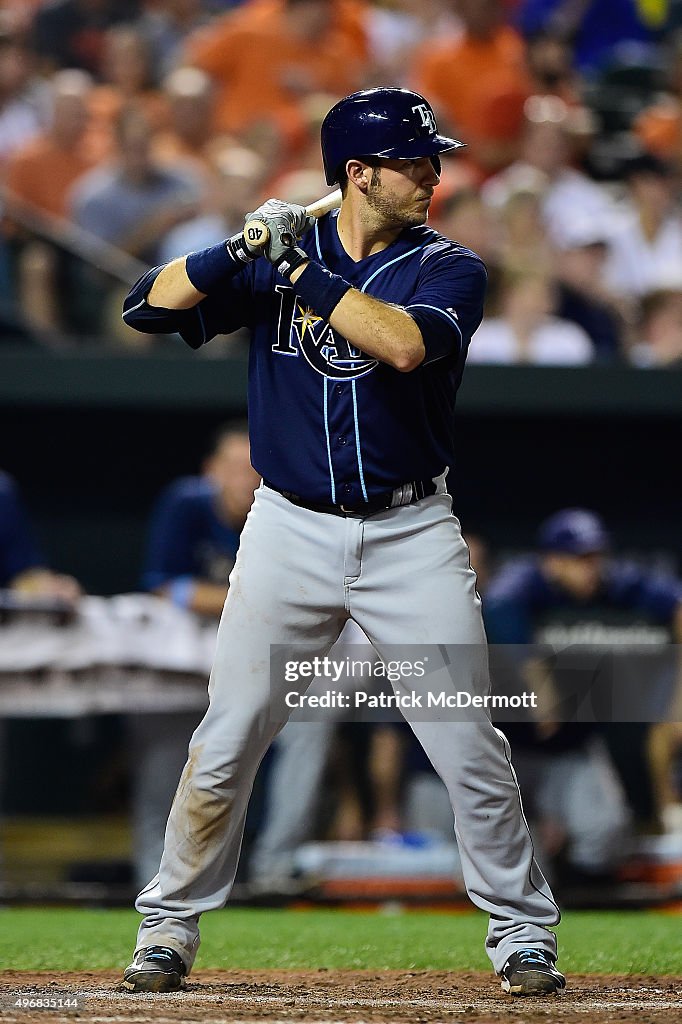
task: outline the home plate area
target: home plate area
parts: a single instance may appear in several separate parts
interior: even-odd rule
[[[259,1020],[313,1024],[344,1024],[454,1021],[475,1024],[529,1022],[600,1024],[682,1024],[682,977],[591,975],[571,976],[568,990],[554,997],[527,999],[512,998],[502,993],[497,980],[486,972],[385,971],[207,971],[194,972],[184,992],[164,995],[132,994],[119,990],[120,975],[108,971],[55,976],[55,972],[4,972],[0,989],[3,1021],[31,1024],[35,1021],[65,1021],[122,1022],[126,1024],[200,1021],[247,1022]]]

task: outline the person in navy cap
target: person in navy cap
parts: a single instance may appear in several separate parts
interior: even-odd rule
[[[581,679],[596,678],[596,651],[619,657],[618,651],[647,645],[647,687],[671,655],[671,645],[682,637],[682,583],[612,556],[609,530],[599,515],[585,508],[567,508],[554,513],[538,527],[536,554],[506,563],[491,581],[483,608],[490,645],[523,645],[512,659],[520,671],[515,684],[538,691],[554,708]],[[654,727],[625,720],[615,705],[611,721],[568,720],[569,713],[534,713],[524,721],[502,723],[510,741],[527,811],[539,823],[537,835],[547,857],[568,883],[600,883],[614,876],[627,850],[627,839],[634,824],[647,827],[663,806],[675,800],[670,781],[670,766],[663,755],[656,756],[653,775],[647,754],[652,738],[671,753],[667,737],[671,722]],[[547,651],[562,652],[548,670]],[[640,672],[644,663],[636,659]]]

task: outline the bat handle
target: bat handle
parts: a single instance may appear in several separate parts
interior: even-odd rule
[[[267,225],[260,221],[256,220],[251,220],[246,223],[244,229],[244,238],[250,248],[262,248],[269,242],[270,233]]]
[[[268,243],[270,236],[269,228],[263,222],[256,220],[250,220],[245,224],[244,231],[245,240],[251,249],[261,249]],[[340,207],[342,199],[342,190],[338,189],[306,207],[306,213],[316,218],[320,217],[333,209]],[[294,246],[297,240],[291,234],[288,238],[282,236],[282,242],[288,246]]]

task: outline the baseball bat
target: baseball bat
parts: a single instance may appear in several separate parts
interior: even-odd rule
[[[318,219],[331,210],[341,206],[342,194],[340,188],[336,190],[312,203],[306,207],[306,213]],[[266,245],[269,239],[269,230],[263,222],[256,220],[250,220],[245,224],[244,235],[250,246],[261,248]],[[293,238],[291,245],[296,244]]]

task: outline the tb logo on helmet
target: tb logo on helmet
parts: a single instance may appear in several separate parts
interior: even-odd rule
[[[412,106],[412,111],[419,115],[421,119],[421,127],[425,128],[430,134],[435,134],[437,127],[434,112],[427,103],[421,103],[416,105]]]

